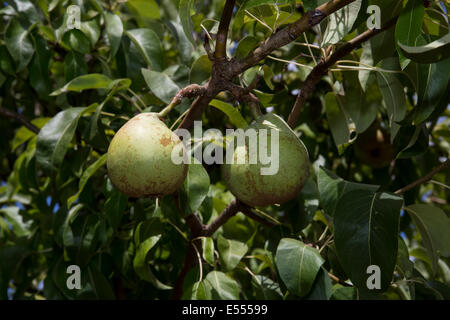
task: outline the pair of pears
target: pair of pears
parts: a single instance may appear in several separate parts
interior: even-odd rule
[[[107,160],[108,174],[115,187],[125,194],[132,197],[161,196],[175,192],[181,185],[187,176],[188,164],[175,164],[171,159],[172,150],[181,142],[178,136],[168,128],[155,113],[141,113],[130,120],[116,133],[109,146]],[[246,129],[267,129],[267,143],[270,153],[271,129],[277,130],[279,139],[278,148],[278,171],[271,175],[261,175],[261,169],[262,165],[259,161],[255,164],[247,162],[222,165],[222,175],[229,190],[241,201],[250,206],[264,206],[285,202],[296,196],[305,183],[309,175],[309,161],[307,149],[301,141],[281,117],[270,113],[259,118]],[[233,151],[233,159],[238,155],[248,159],[249,146],[247,140],[244,145],[237,145]],[[257,138],[259,146],[259,132]]]

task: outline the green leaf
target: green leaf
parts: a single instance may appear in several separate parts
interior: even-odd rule
[[[282,280],[290,292],[300,297],[306,296],[312,287],[320,268],[324,261],[317,250],[297,240],[289,238],[282,238],[278,246],[276,253],[276,265]]]
[[[318,182],[318,188],[320,196],[320,201],[322,207],[328,215],[332,216],[334,215],[336,206],[340,198],[347,192],[361,189],[376,192],[380,186],[376,185],[372,185],[350,182],[345,180],[341,178],[331,171],[325,168],[321,167],[318,172],[317,176]]]
[[[150,29],[144,28],[142,29],[135,29],[124,32],[131,40],[135,45],[141,54],[145,61],[153,70],[158,71],[162,71],[164,62],[163,61],[164,54],[159,37]]]
[[[213,299],[222,300],[239,300],[239,289],[238,285],[235,280],[228,277],[223,273],[218,271],[211,271],[206,277],[204,281],[212,288],[211,293]]]
[[[191,68],[189,78],[191,83],[201,84],[207,80],[211,77],[212,68],[212,64],[207,55],[203,55],[198,58],[198,59],[194,61]]]
[[[91,19],[93,20],[86,21],[82,21],[80,24],[80,29],[89,40],[90,42],[91,47],[94,48],[100,37],[101,32],[98,20],[96,19]]]
[[[381,71],[377,72],[377,76],[379,87],[383,97],[383,103],[387,111],[389,119],[389,123],[391,128],[391,140],[392,142],[399,130],[400,126],[397,122],[403,120],[406,114],[406,103],[404,90],[400,80],[396,77],[394,73]],[[397,70],[398,63],[395,58],[388,58],[379,63],[380,67],[387,70]]]
[[[232,105],[222,101],[221,100],[213,99],[210,103],[210,105],[218,109],[228,116],[229,119],[232,124],[238,128],[245,128],[249,125],[248,124],[244,118],[242,116],[238,109],[232,106]]]
[[[28,236],[31,232],[30,228],[33,222],[33,220],[29,220],[26,222],[24,222],[23,217],[20,213],[20,209],[18,207],[12,206],[10,207],[6,207],[0,208],[0,213],[3,213],[8,220],[8,221],[12,226],[12,228],[14,232],[17,237]]]
[[[160,19],[161,17],[158,4],[155,0],[128,0],[127,2],[127,6],[132,7],[139,16],[146,19]]]
[[[356,73],[347,73],[345,79],[345,95],[343,98],[342,107],[349,116],[354,124],[357,132],[360,133],[364,132],[372,124],[376,117],[378,112],[377,103],[370,103],[367,98],[368,94],[363,91],[361,87]]]
[[[450,234],[448,231],[450,227],[450,219],[444,212],[444,211],[437,207],[425,204],[415,204],[405,207],[405,209],[410,215],[421,234],[423,243],[431,260],[434,273],[436,273],[439,256],[450,257]]]
[[[172,99],[177,93],[180,89],[177,84],[174,83],[166,74],[159,72],[145,69],[141,69],[142,74],[148,86],[155,96],[156,96],[162,101],[168,105]]]
[[[64,34],[61,41],[63,46],[83,54],[86,54],[90,52],[90,41],[86,36],[84,33],[77,29],[71,29],[64,33]]]
[[[214,260],[215,262],[214,255],[214,242],[212,238],[208,237],[203,237],[201,238],[202,242],[202,246],[203,250],[202,256],[205,261],[212,266],[214,266]]]
[[[61,228],[62,232],[62,238],[64,246],[68,247],[69,246],[74,246],[75,244],[74,234],[70,225],[74,222],[83,206],[83,204],[78,204],[76,205],[70,209],[67,215]]]
[[[16,132],[12,141],[11,146],[11,150],[14,151],[19,146],[26,142],[36,135],[34,132],[30,131],[27,127],[23,126],[16,131]],[[31,123],[40,129],[41,128],[52,118],[44,117],[42,118],[36,118],[32,120],[31,119]]]
[[[186,208],[187,214],[197,211],[206,197],[209,191],[210,179],[208,174],[204,168],[202,164],[198,164],[194,162],[193,158],[188,168],[188,173],[186,178],[183,184],[183,191],[187,201],[188,208]]]
[[[402,52],[406,57],[416,62],[421,63],[431,63],[441,61],[447,59],[450,55],[450,33],[447,33],[446,35],[439,39],[425,45],[419,46],[411,46],[398,42],[398,44],[403,51]]]
[[[317,276],[310,292],[305,299],[310,300],[329,300],[332,295],[332,282],[330,277],[329,276],[327,271],[323,268],[321,268]]]
[[[341,108],[338,100],[336,95],[332,92],[328,92],[325,97],[325,106],[328,123],[336,146],[336,147],[341,155],[350,142],[350,138],[351,130],[349,126],[349,122],[348,118]]]
[[[120,225],[122,218],[124,212],[127,207],[128,203],[128,197],[119,191],[115,187],[111,193],[106,200],[104,207],[104,211],[106,218],[113,229],[117,229]]]
[[[186,65],[190,65],[193,52],[193,47],[190,41],[186,36],[182,27],[181,23],[173,21],[167,21],[166,23],[169,28],[173,34],[176,40],[180,55],[182,63]]]
[[[0,48],[0,70],[10,75],[14,75],[15,73],[15,69],[13,60],[11,56],[8,51],[7,47],[5,45],[1,45]]]
[[[404,201],[401,197],[386,193],[376,193],[370,190],[354,190],[344,194],[337,204],[334,216],[334,228],[335,244],[339,260],[343,268],[354,284],[363,292],[376,291],[367,289],[367,268],[372,265],[376,265],[381,269],[380,282],[382,291],[386,290],[391,281],[397,257],[399,222],[400,210]]]
[[[195,48],[195,42],[193,38],[193,24],[190,13],[194,3],[194,0],[180,0],[179,3],[179,15],[180,19],[185,35],[194,46]]]
[[[282,293],[280,289],[279,284],[267,277],[262,275],[255,275],[252,279],[252,283],[255,287],[256,297],[254,297],[258,300],[278,300],[282,299]]]
[[[88,271],[90,283],[96,299],[103,300],[115,300],[116,298],[113,290],[110,284],[110,282],[98,268],[94,266],[89,266]]]
[[[196,281],[190,288],[186,290],[185,291],[183,295],[183,300],[210,300],[212,299],[211,294],[211,288],[208,283],[207,283],[203,281]]]
[[[350,32],[358,16],[361,6],[362,0],[356,0],[345,6],[339,10],[330,15],[327,27],[325,31],[321,45],[322,48],[326,47],[331,44],[336,44]]]
[[[34,43],[35,49],[35,53],[30,66],[30,74],[29,79],[32,86],[38,93],[42,97],[47,97],[51,90],[51,85],[49,75],[49,69],[51,54],[47,45],[45,41],[42,37],[38,36],[33,36]]]
[[[246,57],[253,49],[257,47],[259,43],[258,39],[252,36],[247,36],[243,38],[239,41],[239,42],[235,52],[235,56],[240,59]]]
[[[105,154],[101,156],[83,172],[83,174],[80,179],[77,193],[67,199],[67,207],[70,208],[73,203],[79,196],[83,190],[87,182],[92,175],[101,167],[106,163],[107,155],[108,154]]]
[[[450,77],[450,59],[445,60],[437,63],[429,64],[418,64],[416,69],[417,75],[416,80],[417,84],[418,104],[417,108],[414,109],[414,124],[417,125],[427,120],[432,114],[439,104],[440,101],[447,91],[447,87]]]
[[[70,108],[60,112],[48,122],[46,124],[40,131],[37,137],[36,152],[36,158],[37,164],[41,166],[44,170],[54,170],[61,165],[70,143],[74,134],[80,117],[87,108],[81,107],[76,107],[74,108]]]
[[[409,0],[406,5],[403,9],[397,21],[395,29],[395,39],[396,43],[401,43],[410,46],[415,44],[417,37],[421,34],[422,24],[424,16],[424,8],[423,1],[419,0]],[[398,49],[400,63],[402,70],[409,64],[410,60],[404,57],[403,52]]]
[[[110,44],[110,53],[111,57],[115,56],[119,47],[123,32],[123,26],[122,21],[118,15],[108,12],[105,15],[105,25],[106,31]]]
[[[218,249],[220,256],[221,263],[225,271],[231,271],[236,267],[247,252],[248,248],[246,244],[238,241],[227,239],[220,235],[219,236],[217,241],[218,243]]]
[[[70,91],[80,92],[84,90],[93,89],[107,89],[110,85],[112,81],[110,78],[102,74],[92,73],[94,74],[89,74],[80,76],[72,80],[65,85],[61,88],[51,93],[50,96],[54,96]]]
[[[137,248],[135,257],[133,261],[133,265],[136,272],[140,278],[153,284],[157,288],[163,290],[167,290],[172,288],[163,284],[155,277],[153,273],[150,269],[147,261],[146,260],[148,253],[154,246],[158,242],[162,235],[156,235],[158,236],[153,236],[140,243]]]
[[[70,51],[65,57],[64,62],[64,69],[65,81],[68,82],[77,77],[83,75],[85,75],[88,71],[87,65],[83,54],[74,51]]]
[[[20,72],[25,69],[31,60],[34,53],[34,47],[29,35],[29,31],[23,27],[17,19],[12,19],[11,23],[9,24],[5,34],[5,39],[6,45],[10,53],[16,64],[16,72]]]

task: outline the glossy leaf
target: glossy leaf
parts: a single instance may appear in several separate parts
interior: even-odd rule
[[[18,20],[13,20],[9,25],[6,31],[5,38],[6,45],[10,53],[16,64],[16,72],[20,72],[27,67],[31,60],[35,50],[31,39],[28,30],[24,28]]]
[[[325,211],[329,215],[334,215],[336,206],[340,198],[346,193],[355,190],[367,190],[375,192],[378,190],[379,186],[377,185],[373,185],[350,182],[345,180],[341,178],[331,171],[325,168],[321,167],[318,172],[317,176],[318,182],[318,188],[320,195],[320,200],[321,204]]]
[[[334,229],[335,243],[339,259],[346,273],[361,292],[368,292],[367,280],[370,276],[365,272],[369,266],[375,265],[380,268],[380,283],[382,291],[386,290],[391,281],[397,257],[399,221],[400,212],[403,202],[402,197],[386,193],[376,193],[370,190],[354,190],[344,194],[340,199],[337,204],[334,216]],[[371,291],[376,292],[377,288]]]
[[[146,62],[151,68],[152,70],[159,71],[163,70],[163,52],[160,41],[158,37],[155,32],[150,29],[135,29],[124,32],[131,40],[137,48]]]
[[[193,38],[193,23],[191,17],[191,10],[193,6],[194,2],[194,0],[180,0],[179,3],[179,15],[182,27],[186,36],[193,45],[195,46],[195,42]]]
[[[239,289],[238,285],[235,280],[232,279],[223,273],[219,271],[212,271],[208,273],[204,281],[212,288],[211,293],[213,299],[224,300],[235,300],[239,299]]]
[[[105,23],[106,31],[110,44],[110,53],[113,58],[115,56],[119,47],[123,32],[123,26],[122,21],[119,16],[115,14],[107,12],[105,15]]]
[[[87,108],[81,107],[74,108],[70,108],[60,112],[48,122],[46,124],[40,131],[37,138],[36,151],[36,163],[46,170],[54,170],[60,166],[63,160],[76,129],[80,117]]]
[[[359,11],[361,7],[362,0],[356,0],[345,6],[339,10],[329,16],[329,21],[322,40],[321,47],[325,47],[331,44],[335,44],[339,42],[343,37],[347,35],[352,28],[358,16]]]
[[[419,0],[409,0],[406,5],[403,9],[397,21],[395,31],[395,37],[396,43],[401,43],[410,46],[415,44],[417,37],[421,34],[422,23],[424,15],[424,8],[423,1]],[[404,57],[401,50],[398,50],[401,68],[403,69],[410,63],[408,59]]]
[[[450,257],[450,233],[448,232],[450,225],[450,220],[444,212],[439,208],[431,205],[423,204],[414,204],[404,208],[410,214],[422,237],[422,241],[432,262],[433,270],[435,274],[437,270],[437,263],[440,255],[446,257]]]
[[[238,241],[227,239],[219,235],[217,242],[218,244],[218,248],[222,265],[225,271],[230,271],[234,269],[239,263],[248,250],[248,248],[246,244]]]
[[[96,173],[96,171],[106,163],[107,155],[108,154],[105,154],[101,156],[84,171],[83,174],[80,179],[78,190],[78,192],[72,196],[68,198],[67,203],[67,207],[70,208],[74,201],[78,198],[80,194],[83,190],[87,182],[92,175]]]
[[[180,89],[177,84],[176,84],[165,74],[160,72],[148,70],[143,68],[141,71],[144,78],[148,86],[157,97],[162,101],[168,105],[172,99],[177,93]]]
[[[290,292],[300,297],[306,296],[312,287],[320,268],[324,261],[317,250],[297,240],[288,238],[282,238],[278,246],[276,253],[276,265],[282,280]]]
[[[72,29],[66,32],[65,32],[62,38],[62,44],[68,48],[68,49],[76,51],[83,54],[86,54],[90,52],[90,47],[91,45],[89,40],[84,33],[77,29]]]
[[[210,105],[218,109],[228,116],[229,119],[232,124],[238,128],[245,128],[249,125],[248,124],[244,118],[242,116],[238,110],[238,109],[227,103],[220,100],[214,99],[210,102]]]
[[[210,179],[208,174],[204,168],[202,164],[196,164],[192,158],[192,162],[188,168],[188,173],[186,178],[183,184],[183,190],[187,200],[187,213],[195,212],[200,206],[206,197],[209,191]]]
[[[203,249],[202,256],[205,261],[212,266],[214,266],[215,257],[214,252],[214,242],[212,238],[208,237],[203,237],[202,240],[202,247]]]
[[[211,77],[212,68],[212,64],[207,55],[203,55],[198,58],[198,59],[194,61],[191,68],[189,78],[191,83],[201,84],[207,80]]]
[[[450,55],[450,34],[446,34],[446,35],[439,39],[422,46],[412,46],[405,44],[400,41],[398,44],[402,50],[403,54],[410,59],[419,63],[431,63],[441,61],[448,58]]]
[[[50,95],[54,96],[70,91],[80,92],[84,90],[93,89],[107,89],[112,81],[110,78],[102,74],[86,74],[88,75],[83,75],[76,78],[72,80],[65,85],[61,88],[51,93]]]

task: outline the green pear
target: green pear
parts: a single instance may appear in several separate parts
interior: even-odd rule
[[[245,144],[236,145],[233,150],[233,163],[226,162],[222,167],[222,175],[229,190],[240,200],[250,206],[264,206],[281,203],[285,202],[293,198],[299,193],[309,176],[309,158],[307,149],[302,142],[286,123],[284,120],[275,114],[269,113],[259,118],[251,125],[246,129],[256,129],[258,145],[258,153],[261,153],[259,141],[261,137],[265,137],[259,129],[267,129],[267,149],[263,150],[268,155],[278,152],[278,171],[274,174],[262,174],[261,169],[269,165],[261,163],[259,155],[257,163],[251,163],[249,155],[253,152],[249,148],[250,139],[246,139]],[[275,148],[272,148],[271,139],[276,138],[275,130],[278,134],[278,143]],[[238,158],[245,159],[245,161],[238,162]]]
[[[172,150],[181,143],[179,137],[168,128],[158,117],[156,113],[141,113],[131,119],[116,133],[111,142],[108,150],[107,163],[108,174],[114,186],[123,193],[131,197],[160,196],[172,193],[177,190],[186,178],[188,167],[186,163],[176,164],[171,159]]]

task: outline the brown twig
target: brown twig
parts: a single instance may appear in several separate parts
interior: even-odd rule
[[[212,76],[206,85],[207,89],[205,94],[197,98],[192,104],[186,116],[178,127],[190,130],[195,120],[199,119],[213,98],[220,92],[226,89],[226,84],[231,82],[233,78],[237,76],[263,59],[273,51],[293,41],[304,32],[308,30],[319,23],[327,16],[356,0],[332,0],[307,13],[303,17],[277,32],[264,41],[246,57],[242,59],[233,59],[229,62],[226,58],[226,40],[234,4],[234,0],[228,0],[225,5],[218,33],[216,39],[215,57],[213,63]]]
[[[352,285],[340,279],[334,275],[329,272],[328,273],[329,277],[334,281],[346,287],[352,287]]]
[[[347,5],[355,1],[356,0],[331,0],[315,9],[306,13],[304,16],[286,27],[273,34],[247,56],[245,58],[235,61],[231,67],[233,75],[239,75],[244,71],[258,63],[273,51],[284,46],[298,38],[303,33],[318,24],[327,16]]]
[[[289,115],[287,123],[292,127],[294,127],[302,109],[309,95],[314,89],[316,85],[324,75],[328,72],[329,68],[333,65],[340,59],[347,55],[362,43],[374,36],[388,29],[395,24],[397,18],[393,18],[383,27],[379,29],[370,29],[362,33],[343,45],[333,53],[317,64],[308,76],[303,85],[297,97],[293,107]]]
[[[215,54],[215,58],[218,60],[227,59],[226,52],[226,45],[228,32],[231,19],[235,3],[235,0],[226,0],[226,1],[220,21],[216,38]]]
[[[1,107],[0,108],[0,115],[3,116],[7,117],[12,118],[18,121],[31,131],[37,134],[38,134],[40,130],[22,115],[14,111]]]
[[[433,176],[440,171],[450,166],[450,158],[436,167],[430,172],[423,177],[404,187],[394,192],[396,194],[401,194],[414,188],[432,179]]]

